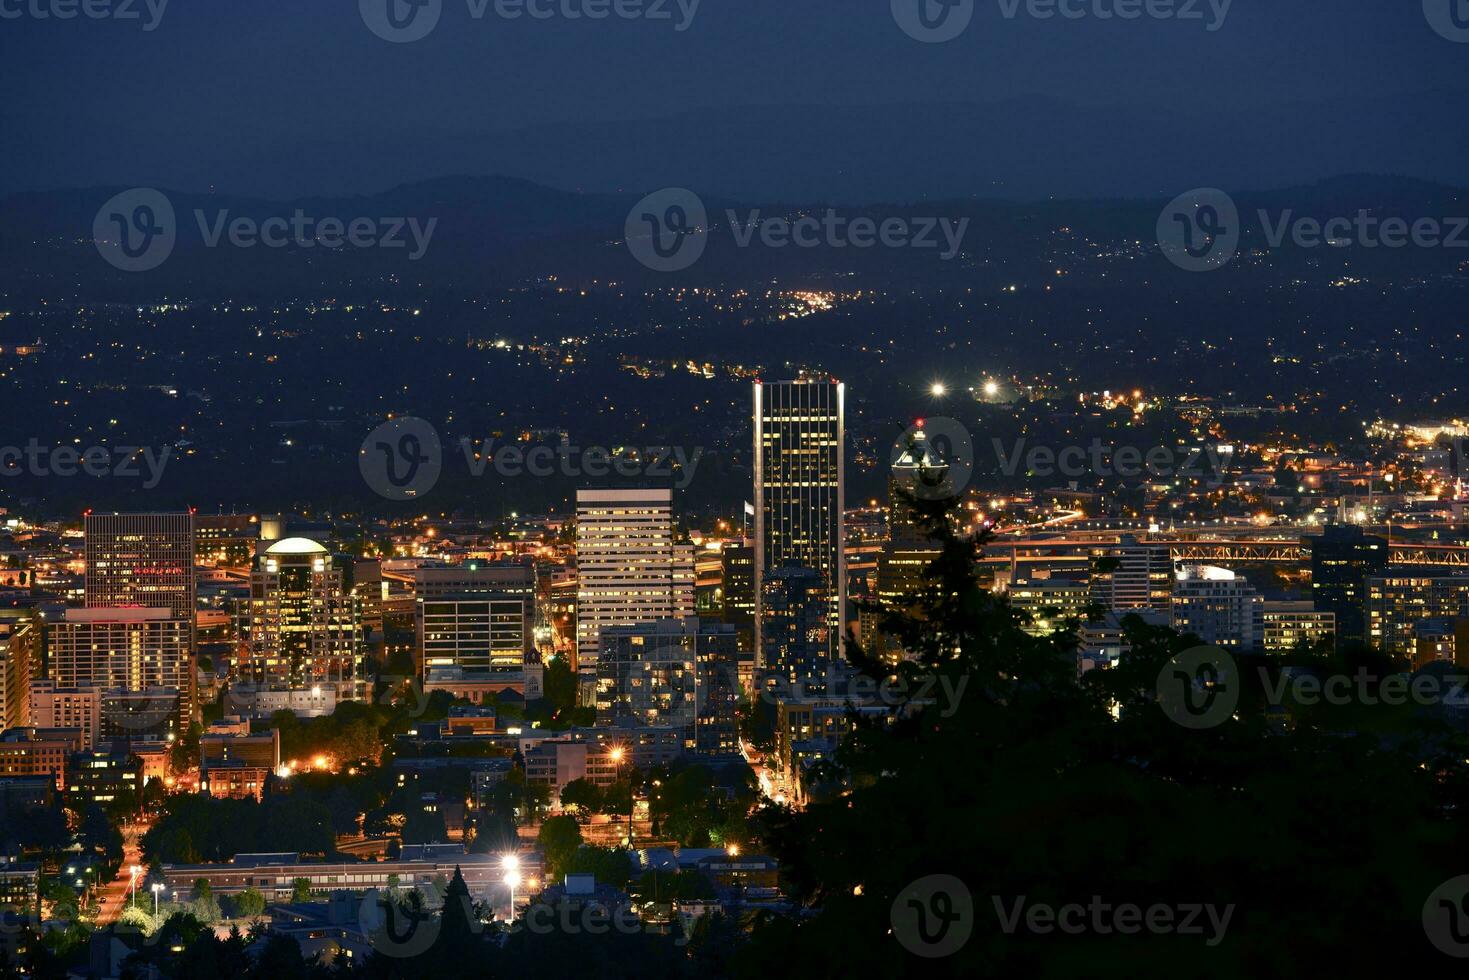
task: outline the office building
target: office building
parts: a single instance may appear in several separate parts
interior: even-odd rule
[[[694,612],[694,558],[692,546],[675,544],[671,490],[662,489],[578,490],[577,499],[576,555],[578,575],[577,612],[577,666],[585,684],[595,685],[601,631],[606,627],[687,618]]]
[[[685,750],[716,754],[736,751],[735,710],[738,689],[736,629],[725,624],[706,623],[695,618],[604,628],[597,683],[597,724],[627,727],[669,727],[679,729]]]
[[[102,689],[95,687],[64,687],[49,679],[33,680],[31,687],[32,722],[35,727],[43,729],[70,728],[81,732],[83,749],[90,749],[101,737]]]
[[[1072,579],[1052,578],[1048,579],[1019,579],[1009,585],[1008,596],[1012,609],[1024,617],[1023,629],[1035,636],[1048,636],[1086,619],[1086,610],[1090,602],[1091,591],[1088,583]]]
[[[0,731],[31,725],[32,712],[30,690],[33,680],[40,670],[40,626],[28,613],[12,617],[9,610],[0,612]]]
[[[1450,573],[1442,569],[1390,566],[1383,572],[1365,577],[1366,638],[1370,645],[1394,657],[1412,657],[1415,650],[1414,629],[1423,620],[1456,619],[1469,616],[1469,576]]]
[[[1280,654],[1303,650],[1315,650],[1333,640],[1336,632],[1335,615],[1332,611],[1317,610],[1313,601],[1266,601],[1263,612],[1264,649],[1267,653]]]
[[[196,515],[194,519],[195,533],[195,556],[200,563],[233,567],[247,567],[256,551],[256,544],[260,538],[260,521],[257,515]]]
[[[1123,536],[1117,545],[1108,548],[1094,558],[1090,581],[1090,602],[1110,610],[1154,609],[1169,611],[1174,579],[1174,565],[1167,543],[1139,542],[1134,536]]]
[[[754,443],[755,573],[757,669],[770,665],[771,658],[762,647],[766,577],[793,564],[813,570],[821,579],[826,605],[826,628],[821,638],[826,661],[841,660],[844,654],[847,583],[844,513],[845,473],[845,386],[837,381],[803,380],[754,384]]]
[[[774,688],[816,694],[824,693],[834,661],[830,657],[830,605],[826,578],[816,570],[796,565],[767,571],[762,578],[760,648],[763,664],[758,666],[757,684],[763,689]]]
[[[82,750],[80,732],[71,729],[50,730],[22,728],[0,732],[0,777],[21,777],[44,776],[54,779],[57,789],[64,788],[68,761],[72,754]]]
[[[422,679],[463,679],[493,671],[520,670],[534,658],[535,569],[525,564],[494,564],[469,562],[459,566],[419,568],[415,573],[417,650]]]
[[[194,517],[191,513],[147,514],[88,514],[85,518],[85,606],[90,609],[126,607],[167,608],[175,619],[187,621],[192,629],[196,602]]]
[[[65,618],[51,628],[50,639],[50,678],[59,689],[94,688],[104,692],[147,692],[169,688],[180,729],[186,729],[193,716],[195,679],[192,658],[192,622],[177,616],[171,608],[125,608],[103,607],[67,610]]]
[[[272,542],[256,558],[241,623],[246,646],[236,667],[237,676],[264,689],[278,690],[332,689],[339,700],[357,698],[362,654],[361,626],[346,561],[332,554],[317,541],[296,537]]]
[[[1178,633],[1196,635],[1203,643],[1243,651],[1260,650],[1264,641],[1264,599],[1242,576],[1223,568],[1199,565],[1183,565],[1176,574],[1171,607],[1171,625]]]
[[[1365,609],[1367,576],[1385,573],[1389,560],[1389,548],[1386,539],[1365,534],[1358,525],[1329,525],[1321,535],[1307,539],[1311,568],[1312,599],[1317,609],[1332,612],[1335,617],[1338,639],[1363,640],[1366,636]]]

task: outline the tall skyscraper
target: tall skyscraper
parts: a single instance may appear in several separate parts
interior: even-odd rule
[[[835,660],[843,658],[847,588],[843,513],[844,499],[845,385],[836,381],[804,380],[754,384],[755,591],[758,644],[763,643],[764,578],[774,571],[794,564],[814,570],[824,581],[827,605],[826,658]],[[766,666],[770,659],[757,645],[757,667]]]
[[[186,729],[193,716],[196,696],[193,663],[196,629],[197,592],[195,571],[196,531],[193,513],[86,514],[84,522],[84,610],[68,612],[67,620],[58,626],[50,676],[62,687],[95,687],[105,691],[141,692],[176,689],[180,727]]]
[[[1389,558],[1388,542],[1384,538],[1367,535],[1357,525],[1329,525],[1320,536],[1308,538],[1311,564],[1312,597],[1317,609],[1334,613],[1338,639],[1362,639],[1367,635],[1364,612],[1366,600],[1366,579],[1387,569]]]
[[[671,490],[663,489],[578,490],[576,541],[578,580],[577,609],[577,666],[586,684],[595,682],[601,631],[606,627],[691,617],[694,612],[694,554],[692,546],[675,544]]]
[[[194,515],[188,513],[134,514],[90,514],[85,515],[85,607],[90,608],[140,607],[145,608],[168,608],[175,618],[188,621],[192,633],[196,608]]]
[[[242,626],[246,643],[237,673],[245,680],[269,690],[299,690],[330,685],[340,700],[357,697],[362,650],[361,626],[347,569],[351,562],[333,555],[317,541],[296,537],[276,541],[257,556],[251,578],[251,595],[245,602]]]

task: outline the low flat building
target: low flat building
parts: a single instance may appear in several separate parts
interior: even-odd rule
[[[418,888],[430,901],[437,895],[436,888],[451,879],[456,868],[460,869],[473,897],[488,898],[503,893],[504,862],[499,854],[467,854],[460,845],[417,851],[406,848],[398,860],[335,863],[303,861],[297,853],[261,854],[240,854],[226,864],[163,865],[164,884],[188,894],[200,878],[208,882],[216,895],[235,895],[254,887],[270,901],[289,900],[293,895],[297,879],[305,879],[312,892],[327,893],[337,890],[363,892],[373,888]],[[522,879],[540,878],[541,871],[540,857],[530,851],[520,854]]]
[[[1336,617],[1334,612],[1327,610],[1316,610],[1312,601],[1268,601],[1264,603],[1263,618],[1264,637],[1263,646],[1267,654],[1282,654],[1304,648],[1311,649],[1335,637],[1336,629]]]

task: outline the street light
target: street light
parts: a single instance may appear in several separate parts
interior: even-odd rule
[[[509,889],[509,919],[513,922],[515,914],[515,888],[521,881],[519,873],[520,863],[518,855],[513,852],[503,855],[501,863],[503,871],[503,879]]]
[[[154,912],[154,918],[158,918],[159,910],[158,904],[159,902],[159,893],[164,890],[164,885],[155,882],[149,887],[153,894],[155,907]]]
[[[136,906],[136,884],[140,869],[139,865],[134,864],[129,867],[130,877],[129,885],[132,904]]]
[[[622,763],[625,756],[625,750],[620,746],[613,746],[610,751],[610,757],[616,766],[619,778],[622,772]],[[629,778],[629,813],[627,842],[630,847],[633,840],[633,798],[631,781]]]

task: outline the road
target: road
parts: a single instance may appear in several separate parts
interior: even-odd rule
[[[102,886],[100,892],[99,911],[96,923],[99,928],[113,923],[120,917],[129,899],[132,876],[130,869],[136,865],[139,869],[136,883],[141,887],[146,871],[143,865],[139,839],[144,828],[136,823],[123,826],[124,846],[124,858],[116,877]]]

